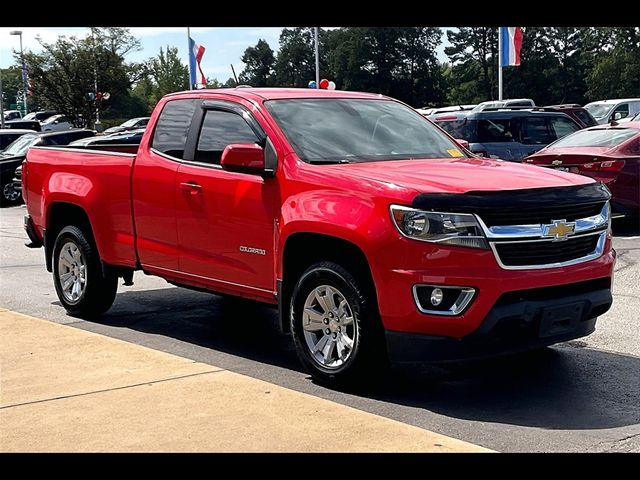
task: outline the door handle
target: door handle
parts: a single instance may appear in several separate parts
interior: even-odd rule
[[[191,195],[195,195],[201,193],[202,189],[201,185],[200,185],[195,182],[184,182],[180,183],[180,189],[187,192],[191,193]]]

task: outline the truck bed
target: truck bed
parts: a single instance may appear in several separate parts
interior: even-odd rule
[[[104,261],[114,265],[133,266],[136,261],[131,195],[131,175],[135,154],[131,153],[110,151],[104,148],[99,150],[58,147],[33,147],[28,151],[26,159],[26,176],[23,170],[23,190],[29,213],[40,237],[43,233],[43,225],[47,225],[47,217],[57,202],[76,204],[78,198],[83,198],[83,207],[94,224],[92,228],[100,255]],[[47,211],[44,211],[45,199]]]

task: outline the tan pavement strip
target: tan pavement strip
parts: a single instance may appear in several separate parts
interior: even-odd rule
[[[86,393],[98,390],[110,389],[209,371],[217,371],[222,369],[147,348],[126,348],[127,343],[108,337],[12,312],[0,312],[0,357],[2,361],[0,375],[0,407]]]
[[[100,335],[11,312],[0,312],[0,452],[45,451],[69,452],[102,451],[323,452],[327,451],[350,452],[380,451],[487,452],[484,448],[343,405],[221,369]]]

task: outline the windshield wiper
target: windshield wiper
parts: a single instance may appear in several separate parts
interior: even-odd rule
[[[307,161],[309,162],[307,163],[314,164],[345,164],[352,163],[348,160],[344,159],[312,159]]]

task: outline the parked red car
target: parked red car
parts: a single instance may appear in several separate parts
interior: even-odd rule
[[[547,111],[555,111],[563,113],[569,116],[584,128],[594,126],[598,124],[594,117],[583,107],[578,104],[560,104],[558,105],[550,105],[543,108]]]
[[[640,122],[629,122],[612,125],[600,125],[582,130],[562,138],[527,158],[525,162],[588,176],[606,184],[612,193],[612,209],[615,214],[640,217]]]

